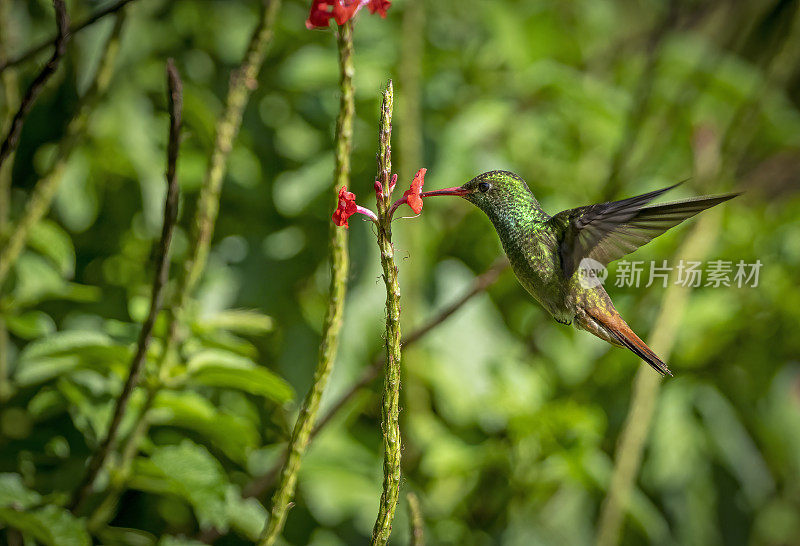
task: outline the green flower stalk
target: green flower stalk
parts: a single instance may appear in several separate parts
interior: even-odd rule
[[[349,257],[347,249],[347,232],[332,225],[330,237],[331,259],[331,274],[328,305],[324,321],[318,362],[311,387],[303,402],[288,446],[286,459],[283,465],[279,485],[273,497],[271,513],[259,544],[272,545],[280,535],[286,520],[289,504],[295,493],[298,471],[316,421],[322,395],[328,383],[337,351],[339,335],[341,329],[347,278],[349,270]],[[337,29],[340,73],[340,107],[336,125],[334,187],[346,186],[349,180],[354,111],[353,62],[353,32],[352,21],[347,21]]]
[[[379,127],[378,175],[374,185],[377,201],[377,213],[356,204],[356,196],[344,186],[340,187],[338,206],[332,217],[335,224],[347,228],[349,217],[357,213],[364,215],[376,225],[378,243],[387,295],[386,303],[385,366],[385,377],[382,410],[382,423],[384,454],[384,479],[379,511],[373,531],[371,545],[385,544],[389,538],[399,494],[401,475],[401,439],[399,423],[399,403],[401,364],[400,293],[397,267],[394,261],[391,226],[394,214],[401,205],[406,204],[418,215],[423,208],[422,189],[427,169],[420,169],[415,176],[409,189],[404,192],[403,196],[392,203],[391,198],[398,176],[391,173],[391,144],[393,97],[393,85],[390,79],[383,94]]]
[[[391,214],[389,206],[391,191],[390,177],[391,167],[391,140],[393,100],[393,86],[390,79],[383,95],[379,128],[378,179],[382,186],[382,193],[378,193],[378,239],[387,297],[386,302],[386,334],[385,338],[386,358],[382,414],[382,421],[384,456],[384,479],[378,514],[374,528],[371,545],[385,544],[389,538],[399,494],[401,475],[401,439],[399,423],[399,404],[401,359],[400,294],[391,236]]]

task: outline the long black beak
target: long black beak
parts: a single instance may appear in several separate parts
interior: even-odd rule
[[[438,196],[458,196],[462,197],[470,193],[470,190],[466,189],[463,187],[452,187],[443,189],[424,192],[420,194],[423,198],[427,197]]]

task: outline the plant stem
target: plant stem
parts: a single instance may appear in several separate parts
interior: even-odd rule
[[[385,375],[382,411],[382,424],[384,455],[383,474],[383,487],[378,514],[373,531],[371,545],[385,545],[390,536],[399,492],[401,477],[401,438],[399,424],[399,403],[401,364],[400,299],[400,293],[391,235],[390,197],[389,190],[391,167],[391,140],[393,100],[393,86],[390,79],[383,94],[379,127],[378,178],[383,187],[383,195],[377,205],[379,222],[378,237],[384,281],[386,288],[386,333],[385,337],[386,355]]]
[[[289,504],[295,492],[298,471],[316,421],[322,395],[327,385],[336,355],[343,314],[346,285],[349,268],[349,259],[347,247],[347,231],[330,223],[331,273],[328,306],[324,322],[318,362],[311,387],[304,400],[294,427],[281,473],[279,486],[273,497],[271,513],[259,543],[261,545],[273,545],[281,533],[287,516]],[[354,111],[353,62],[353,33],[352,20],[338,27],[337,37],[340,71],[340,106],[336,128],[334,187],[332,193],[335,202],[337,198],[337,188],[349,184]]]
[[[106,43],[101,60],[91,85],[80,100],[76,114],[69,122],[64,136],[58,144],[54,161],[48,171],[37,183],[23,213],[0,248],[0,285],[2,285],[13,265],[25,247],[31,230],[48,212],[62,178],[63,171],[72,152],[85,133],[91,113],[98,101],[106,91],[110,82],[119,47],[120,36],[124,20],[124,11],[117,18],[115,26]]]
[[[471,287],[460,297],[454,302],[443,309],[425,323],[411,332],[402,342],[402,348],[405,350],[423,338],[430,332],[444,322],[474,297],[484,291],[497,280],[500,274],[506,270],[509,264],[505,257],[496,262],[485,272],[475,278]],[[385,354],[374,359],[369,366],[365,368],[359,380],[350,387],[347,392],[340,396],[338,400],[330,406],[326,413],[318,422],[311,434],[311,440],[319,434],[329,423],[359,392],[365,388],[377,377],[385,362]],[[273,485],[274,480],[285,460],[285,456],[276,463],[273,468],[264,475],[255,479],[243,489],[243,497],[259,497]]]
[[[2,74],[2,89],[5,109],[0,115],[0,132],[5,132],[13,117],[13,113],[19,100],[17,75],[15,70],[10,70]],[[11,192],[11,172],[13,164],[13,153],[6,164],[0,167],[0,245],[4,239],[9,218]],[[12,388],[8,378],[8,347],[9,341],[7,327],[4,319],[0,316],[0,402],[4,402],[12,395]],[[0,6],[0,63],[6,59],[7,40],[10,33],[9,14],[10,2],[1,1]]]
[[[618,543],[624,515],[629,497],[640,467],[642,454],[659,392],[660,377],[643,368],[638,371],[629,411],[616,449],[617,455],[607,495],[601,508],[596,541],[599,546],[611,546]],[[783,84],[791,71],[786,68],[796,66],[797,34],[795,30],[800,24],[800,10],[797,10],[790,29],[782,38],[776,54],[771,59],[763,82],[751,93],[752,100],[745,102],[735,112],[713,157],[726,156],[724,169],[718,164],[712,165],[708,172],[697,174],[705,181],[735,179],[748,142],[752,140],[753,133],[739,130],[757,110],[770,87]],[[666,359],[672,349],[681,317],[688,302],[690,288],[672,285],[665,292],[650,344],[654,351]],[[691,256],[698,260],[706,255],[719,231],[721,208],[704,212],[676,256]]]
[[[12,152],[16,149],[24,122],[33,105],[48,81],[56,71],[66,51],[68,36],[69,19],[64,0],[53,0],[58,35],[54,42],[54,51],[52,56],[29,86],[12,121],[9,131],[0,148],[0,168]]]
[[[662,377],[652,372],[648,367],[641,366],[637,372],[629,411],[616,450],[616,457],[607,496],[601,508],[596,545],[601,546],[611,546],[618,543],[623,517],[641,462],[644,447],[657,400]],[[677,335],[679,326],[691,292],[691,287],[673,284],[668,287],[663,296],[660,311],[653,328],[653,333],[647,344],[666,361],[669,357]],[[676,258],[690,256],[699,260],[709,252],[719,228],[720,210],[715,209],[704,213],[698,220],[687,238],[676,254]]]
[[[192,253],[187,261],[184,275],[178,289],[177,306],[182,310],[197,284],[205,268],[219,208],[220,196],[228,158],[241,125],[243,113],[252,92],[258,85],[258,75],[263,64],[267,49],[272,39],[274,24],[281,5],[281,0],[262,0],[262,12],[259,24],[252,37],[243,64],[232,75],[227,97],[225,110],[217,124],[215,144],[198,200],[197,211],[194,218],[192,237]]]
[[[119,0],[119,1],[104,8],[99,10],[81,22],[70,25],[66,34],[69,37],[98,21],[108,15],[118,11],[133,0]],[[22,63],[51,46],[58,38],[54,36],[29,49],[23,53],[11,59],[0,59],[0,72],[4,72],[6,69]]]
[[[214,193],[216,201],[212,206],[198,207],[193,222],[195,226],[207,226],[202,237],[195,231],[191,253],[192,258],[185,266],[184,275],[177,288],[176,296],[165,311],[169,313],[164,347],[157,366],[160,374],[166,371],[165,363],[176,359],[178,336],[178,317],[189,298],[196,282],[200,277],[204,269],[219,205],[220,189],[231,145],[241,125],[242,113],[257,82],[257,78],[263,64],[267,49],[274,35],[273,30],[280,7],[280,0],[262,0],[261,16],[251,38],[247,53],[239,68],[232,74],[225,105],[225,109],[217,124],[217,132],[201,195]],[[140,442],[147,434],[150,425],[147,415],[161,387],[157,379],[148,391],[148,397],[138,415],[136,429],[126,440],[122,449],[122,462],[118,469],[120,476],[114,489],[103,502],[104,506],[113,506],[124,489],[124,483],[129,472],[130,463],[138,452]],[[92,519],[92,525],[100,526],[100,517]],[[194,279],[191,283],[187,282],[188,272],[192,272]],[[200,255],[204,256],[201,264],[198,260]],[[198,247],[205,246],[205,250]]]
[[[424,521],[421,510],[419,500],[414,492],[407,492],[407,499],[409,511],[409,519],[410,533],[411,537],[410,542],[410,546],[425,546],[424,531]]]
[[[156,267],[153,283],[149,312],[140,332],[135,353],[129,368],[129,373],[122,391],[116,402],[113,415],[104,439],[90,460],[85,474],[68,507],[76,513],[90,493],[95,480],[106,460],[114,449],[119,428],[134,390],[138,385],[146,359],[147,351],[151,342],[155,323],[163,303],[163,291],[169,276],[169,249],[178,213],[179,187],[176,175],[176,169],[179,151],[182,108],[182,82],[173,61],[169,58],[166,69],[169,93],[168,97],[170,122],[166,169],[167,191],[165,201],[162,232],[155,259]]]

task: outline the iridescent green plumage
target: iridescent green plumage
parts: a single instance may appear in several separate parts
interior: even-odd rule
[[[638,338],[618,314],[601,283],[587,283],[579,266],[585,257],[604,265],[636,249],[689,217],[737,195],[708,196],[657,205],[646,204],[675,186],[623,200],[566,210],[551,217],[545,213],[522,178],[508,171],[492,171],[477,176],[462,186],[424,193],[423,197],[439,195],[462,196],[485,212],[494,226],[519,282],[558,322],[576,325],[613,344],[627,347],[662,374],[670,374],[666,364]]]

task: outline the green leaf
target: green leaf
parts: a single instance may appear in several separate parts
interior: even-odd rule
[[[48,335],[55,331],[55,323],[46,313],[37,310],[33,310],[17,315],[7,315],[4,317],[8,330],[18,337],[29,340]]]
[[[206,350],[198,353],[192,357],[187,365],[188,371],[188,382],[192,384],[241,390],[253,394],[266,397],[279,403],[285,403],[291,400],[294,395],[293,389],[286,381],[267,369],[259,366],[249,359],[223,351],[213,350]]]
[[[190,383],[216,387],[237,389],[257,395],[263,396],[280,403],[289,402],[294,396],[293,390],[289,384],[275,374],[263,367],[244,369],[212,365],[193,372],[189,377]]]
[[[0,508],[0,520],[10,526],[48,546],[91,546],[91,540],[82,520],[75,517],[66,509],[53,505],[49,505],[37,510],[19,511],[13,508]]]
[[[20,360],[14,375],[15,382],[20,386],[30,386],[43,383],[77,369],[81,363],[80,359],[76,357],[65,356],[30,360]]]
[[[262,504],[256,498],[250,498],[244,499],[238,487],[230,486],[227,491],[226,498],[226,503],[228,515],[231,527],[244,536],[254,542],[258,540],[265,523],[268,513]]]
[[[182,392],[164,391],[159,393],[154,402],[151,422],[155,425],[173,426],[192,430],[200,434],[232,460],[242,465],[246,464],[248,454],[259,445],[260,437],[253,423],[241,417],[218,410],[211,402],[194,392]]]
[[[205,448],[185,439],[180,445],[156,448],[149,459],[140,458],[135,461],[131,487],[159,494],[167,492],[181,497],[193,507],[201,528],[215,527],[221,530],[226,530],[228,525],[228,514],[226,508],[226,494],[229,484],[221,465]]]
[[[165,536],[158,542],[158,546],[205,546],[204,543],[196,540],[187,538],[170,536]]]
[[[31,230],[28,241],[28,245],[52,261],[62,275],[68,277],[74,273],[75,261],[75,252],[69,234],[54,222],[45,219],[34,225]]]
[[[72,330],[59,332],[29,344],[20,355],[20,361],[32,360],[44,357],[52,357],[69,355],[73,356],[82,355],[112,358],[128,357],[128,349],[114,344],[113,340],[104,333],[90,330]]]
[[[197,325],[204,329],[220,329],[243,334],[257,335],[272,331],[274,323],[272,318],[255,310],[237,309],[239,310],[229,310],[218,313],[210,317],[199,320]]]
[[[28,489],[22,482],[22,478],[19,474],[9,473],[2,473],[0,476],[0,506],[5,507],[12,505],[19,509],[24,509],[37,503],[41,500],[41,496],[36,492]]]

